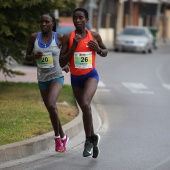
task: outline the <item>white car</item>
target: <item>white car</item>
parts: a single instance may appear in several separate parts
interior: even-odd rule
[[[131,51],[147,53],[147,52],[151,53],[153,49],[154,38],[152,34],[148,28],[146,27],[129,26],[125,28],[124,29],[121,33],[117,35],[115,45],[115,51]]]

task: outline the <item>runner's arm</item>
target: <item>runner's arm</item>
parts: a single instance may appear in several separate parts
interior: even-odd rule
[[[28,45],[26,52],[25,60],[30,61],[31,61],[41,58],[43,54],[43,52],[39,52],[35,54],[33,54],[34,44],[37,34],[38,33],[32,33],[29,38]]]
[[[91,32],[95,40],[93,41],[89,41],[88,45],[90,45],[88,46],[97,52],[97,54],[98,54],[103,57],[106,57],[108,52],[108,50],[104,44],[100,35],[96,32]]]
[[[75,50],[77,46],[79,41],[80,41],[81,38],[76,35],[73,40],[73,43],[70,49],[69,48],[70,34],[65,34],[63,37],[62,45],[60,53],[59,62],[60,62],[60,66],[63,67],[69,62],[71,58],[74,53]]]

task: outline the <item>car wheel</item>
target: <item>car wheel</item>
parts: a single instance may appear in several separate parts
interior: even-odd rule
[[[152,53],[152,49],[149,49],[148,52],[151,53]]]
[[[144,54],[147,54],[147,51],[145,50],[141,52]]]
[[[115,52],[119,52],[119,51],[116,47],[114,50]]]

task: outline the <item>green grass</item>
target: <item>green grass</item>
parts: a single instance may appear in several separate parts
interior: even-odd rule
[[[22,83],[4,82],[0,82],[0,145],[3,145],[11,143],[28,139],[48,132],[53,130],[52,127],[48,112],[47,111],[41,98],[37,83]],[[64,85],[63,89],[59,97],[57,104],[57,106],[61,123],[63,125],[70,121],[76,116],[78,112],[73,95],[71,85]],[[68,103],[68,105],[64,105],[63,102]]]

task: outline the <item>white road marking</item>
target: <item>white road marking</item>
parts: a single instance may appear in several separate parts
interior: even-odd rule
[[[99,81],[98,86],[99,87],[105,87],[105,84],[101,81]]]
[[[152,167],[146,170],[151,170],[160,169],[162,165],[163,165],[167,163],[170,161],[170,157],[168,157],[162,160],[158,163]],[[166,166],[167,165],[165,165],[165,166]],[[159,167],[160,167],[160,168],[159,169]]]
[[[98,85],[99,89],[98,87],[97,91],[104,92],[110,92],[110,89],[104,88],[106,87],[104,83],[101,81],[99,81]]]
[[[110,90],[108,89],[97,89],[98,92],[110,92]]]
[[[128,89],[133,93],[146,94],[154,94],[154,92],[149,90],[148,91],[148,87],[141,83],[137,83],[127,82],[122,82],[123,86],[124,86]]]
[[[170,90],[170,84],[162,84],[163,87],[169,90]]]

